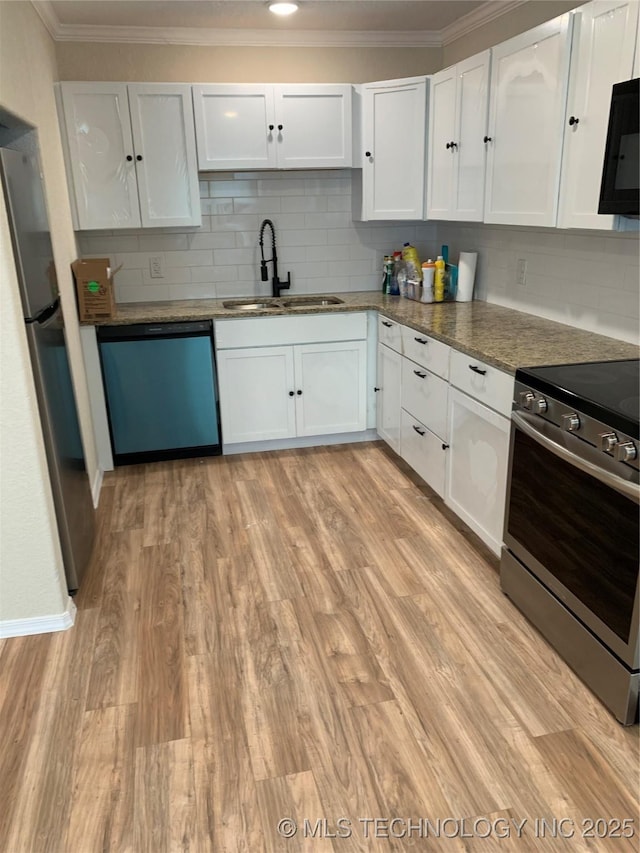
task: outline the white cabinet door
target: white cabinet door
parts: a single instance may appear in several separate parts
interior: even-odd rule
[[[291,346],[279,347],[266,347],[218,351],[217,358],[223,443],[227,444],[293,437],[296,433],[295,387],[293,350]]]
[[[428,219],[443,219],[448,220],[453,218],[454,187],[454,148],[452,144],[456,138],[456,66],[433,75],[430,82],[429,133],[428,140],[427,215]]]
[[[352,166],[352,144],[351,131],[352,89],[350,85],[279,85],[274,87],[277,161],[278,168],[343,168]]]
[[[563,136],[563,122],[569,69],[571,17],[566,14],[492,48],[489,135],[484,222],[514,225],[551,226],[556,225],[560,170]]]
[[[590,228],[613,230],[614,216],[597,214],[607,132],[612,85],[631,77],[638,15],[638,0],[597,0],[580,7],[575,14],[573,44],[566,117],[558,226],[569,228]]]
[[[430,85],[430,103],[427,196],[427,217],[448,220],[483,221],[485,175],[490,51],[485,51],[433,76]]]
[[[487,133],[489,86],[490,52],[487,50],[456,65],[456,128],[454,138],[453,158],[455,165],[453,195],[453,219],[465,221],[479,221],[483,220],[487,145]]]
[[[272,85],[248,85],[215,84],[215,85],[192,86],[197,144],[199,170],[251,169],[272,168],[276,167],[276,134]]]
[[[388,443],[395,452],[400,453],[401,378],[402,364],[402,356],[397,352],[382,344],[378,344],[377,367],[377,379],[376,386],[377,390],[376,425],[379,436]]]
[[[107,83],[62,83],[61,93],[74,195],[79,229],[110,229],[139,227],[141,222],[138,198],[134,149],[129,114],[127,84]]]
[[[416,220],[424,218],[425,180],[425,156],[427,101],[427,78],[410,78],[412,79],[369,84],[364,87],[364,105],[363,138],[364,156],[362,177],[364,190],[364,217],[371,220]]]
[[[190,86],[165,84],[161,85],[129,84],[128,89],[142,225],[148,227],[196,226],[201,224],[201,216],[192,104]]]
[[[439,496],[444,497],[446,477],[445,478],[448,445],[440,438],[429,430],[424,424],[403,409],[401,413],[401,449],[402,457]]]
[[[510,421],[455,389],[451,387],[449,397],[450,443],[445,501],[453,510],[496,554],[500,553],[502,543],[510,428]]]
[[[341,342],[301,345],[294,347],[296,394],[296,431],[298,436],[332,434],[366,430],[366,341]]]

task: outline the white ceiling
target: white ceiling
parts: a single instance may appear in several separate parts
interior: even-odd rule
[[[246,45],[319,45],[354,46],[367,44],[419,46],[442,45],[522,4],[526,0],[299,0],[299,11],[288,18],[279,18],[268,11],[266,0],[31,0],[53,37],[62,41],[106,41]]]

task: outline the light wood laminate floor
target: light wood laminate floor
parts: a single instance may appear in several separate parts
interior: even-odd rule
[[[378,442],[121,468],[105,479],[100,505],[97,550],[79,595],[76,627],[64,633],[0,642],[0,852],[111,853],[314,851],[636,851],[638,847],[638,727],[622,728],[500,592],[496,561]],[[625,819],[631,819],[634,838],[601,838]],[[288,840],[277,832],[279,820],[296,819],[298,834]]]

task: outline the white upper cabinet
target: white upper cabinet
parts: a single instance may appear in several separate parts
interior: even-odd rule
[[[363,169],[362,173],[363,193],[363,218],[371,220],[418,220],[424,218],[426,125],[427,109],[427,77],[367,84],[363,88]]]
[[[565,14],[495,47],[492,51],[487,166],[484,222],[491,223],[540,226],[552,226],[556,224],[564,123],[570,52],[571,15]]]
[[[430,85],[429,139],[428,152],[427,203],[427,219],[482,221],[483,217],[487,134],[490,51],[485,51],[433,76]]]
[[[60,87],[73,196],[79,229],[191,226],[201,224],[193,118],[189,86],[170,84],[133,85],[106,83],[62,83]]]
[[[568,99],[565,120],[563,159],[558,226],[568,228],[590,228],[611,230],[614,226],[614,216],[597,214],[612,88],[615,83],[631,78],[638,18],[638,0],[597,0],[577,9],[575,16]]]
[[[352,166],[351,132],[352,87],[348,85],[244,85],[216,84],[192,86],[194,106],[199,169],[210,170],[284,168],[340,168]]]

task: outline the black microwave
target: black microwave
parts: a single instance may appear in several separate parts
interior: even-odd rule
[[[602,214],[616,214],[631,217],[640,217],[640,108],[639,101],[640,77],[613,85],[598,212]]]

